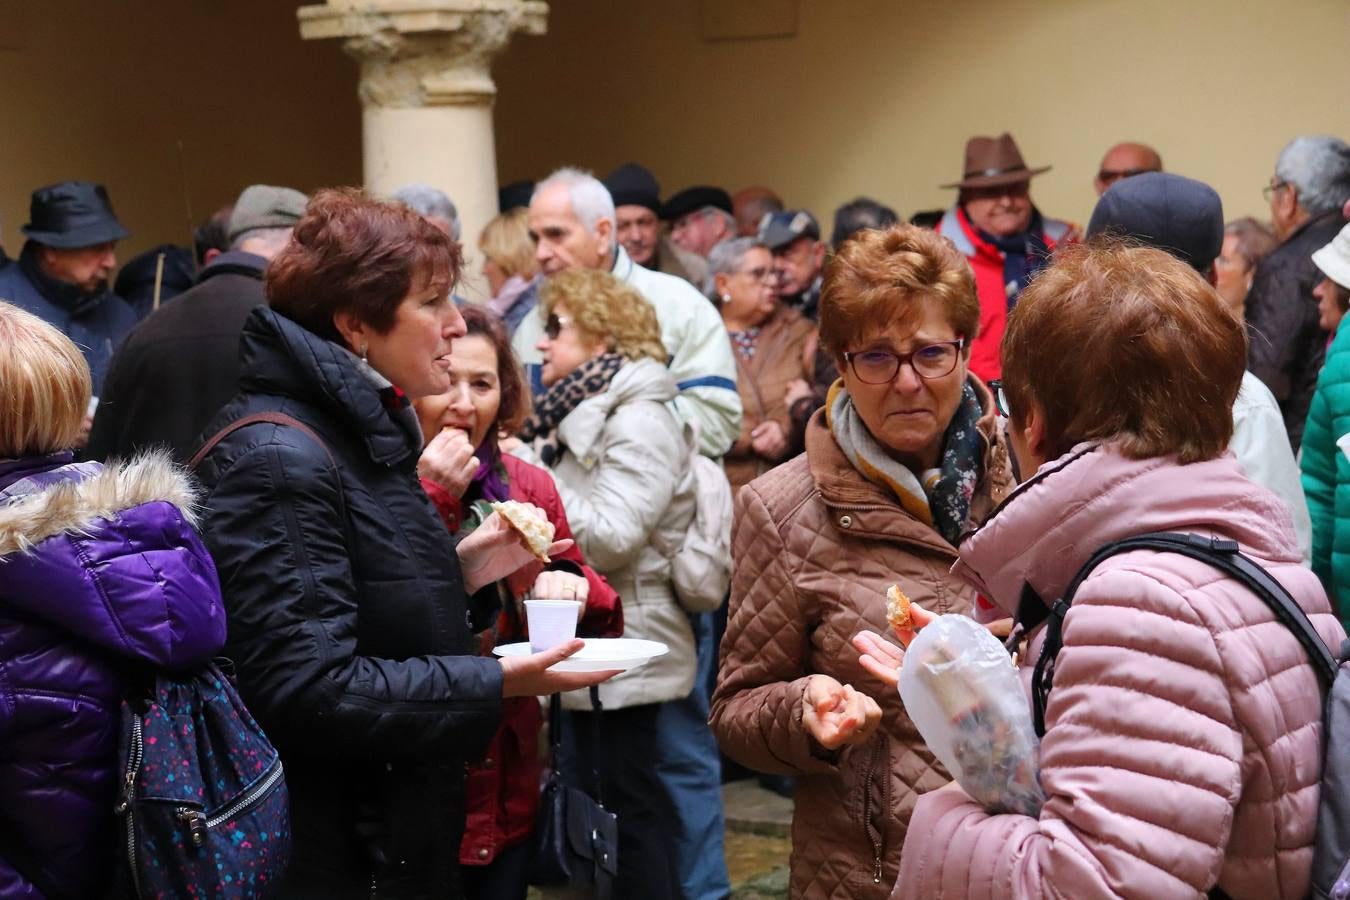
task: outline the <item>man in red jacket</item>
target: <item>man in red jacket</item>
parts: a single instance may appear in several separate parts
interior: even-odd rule
[[[957,204],[946,212],[937,229],[967,256],[975,275],[981,309],[979,333],[971,342],[970,371],[986,381],[1001,377],[999,350],[1008,314],[1021,291],[1057,246],[1077,239],[1077,227],[1068,222],[1043,217],[1029,196],[1030,179],[1051,167],[1028,168],[1010,133],[995,137],[974,136],[966,143],[963,179],[941,187],[959,189]]]

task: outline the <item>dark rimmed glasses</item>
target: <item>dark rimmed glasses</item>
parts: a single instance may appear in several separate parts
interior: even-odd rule
[[[1002,381],[997,379],[986,382],[993,395],[996,410],[1001,417],[1010,418],[1010,409],[1005,389]]]
[[[544,329],[544,333],[550,341],[558,339],[562,329],[572,322],[570,318],[551,313],[547,318]]]
[[[890,383],[895,379],[902,365],[908,363],[920,379],[933,379],[943,377],[955,370],[965,338],[950,341],[938,342],[919,347],[909,353],[898,354],[888,350],[870,350],[858,352],[847,352],[843,354],[846,364],[851,367],[856,377],[863,383],[875,385]]]

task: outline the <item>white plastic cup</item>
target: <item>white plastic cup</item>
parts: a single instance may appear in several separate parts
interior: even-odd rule
[[[532,599],[524,601],[531,648],[533,653],[550,649],[575,637],[581,602],[576,600],[553,600]]]

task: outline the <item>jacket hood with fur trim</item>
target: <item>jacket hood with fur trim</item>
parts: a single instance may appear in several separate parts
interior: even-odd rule
[[[116,788],[120,704],[129,674],[143,667],[180,670],[208,661],[224,644],[225,618],[214,564],[193,528],[193,493],[186,475],[160,454],[121,464],[73,463],[69,453],[0,462],[0,720],[0,746],[4,747],[7,777],[0,781],[0,805],[28,846],[24,875],[0,853],[0,895],[14,896],[40,893],[27,879],[36,878],[52,896],[94,896],[114,880],[108,851],[116,840],[110,808]]]

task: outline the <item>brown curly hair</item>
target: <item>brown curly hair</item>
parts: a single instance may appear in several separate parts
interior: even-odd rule
[[[842,366],[843,354],[863,339],[869,329],[885,326],[897,318],[918,314],[920,307],[916,301],[931,299],[939,302],[956,334],[966,339],[967,351],[979,328],[979,302],[971,269],[964,256],[945,238],[928,229],[910,225],[896,225],[886,229],[864,230],[842,244],[826,266],[820,298],[820,342]]]
[[[1212,459],[1225,451],[1232,439],[1232,411],[1246,366],[1246,331],[1241,321],[1228,310],[1216,292],[1194,269],[1164,251],[1096,238],[1087,244],[1067,247],[1025,288],[1010,316],[1002,344],[1003,382],[1015,423],[1032,403],[1043,412],[1049,456],[1053,460],[1084,440],[1116,440],[1123,455],[1137,459],[1174,455],[1183,463]]]
[[[549,278],[540,291],[540,305],[545,316],[550,315],[558,304],[564,304],[571,314],[575,326],[583,335],[631,361],[648,357],[666,365],[669,357],[661,338],[661,329],[654,309],[646,299],[609,273],[601,270],[571,269]]]
[[[348,311],[383,335],[393,327],[397,307],[413,288],[415,279],[424,280],[428,287],[449,292],[458,280],[462,261],[459,245],[415,211],[400,203],[378,201],[356,188],[335,188],[317,191],[292,233],[292,239],[267,268],[265,283],[270,307],[313,333],[338,343],[344,343],[332,320],[335,313]]]

